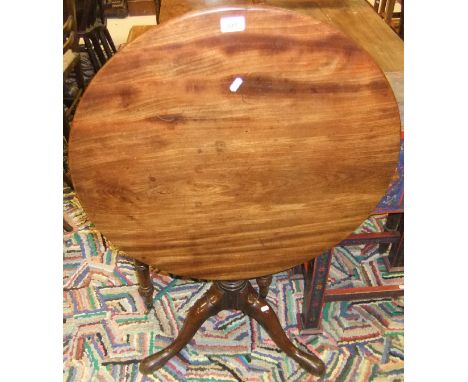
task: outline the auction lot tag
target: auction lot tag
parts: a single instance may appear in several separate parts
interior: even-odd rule
[[[245,17],[243,16],[232,16],[228,17],[221,17],[220,20],[220,29],[222,33],[237,32],[246,30],[245,29]]]

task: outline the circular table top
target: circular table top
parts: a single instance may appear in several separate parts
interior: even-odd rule
[[[190,13],[154,28],[127,45],[100,70],[87,88],[77,110],[71,132],[69,156],[72,179],[79,199],[95,226],[117,247],[130,256],[160,269],[177,275],[216,280],[252,278],[284,270],[317,256],[346,237],[365,220],[385,192],[398,160],[400,123],[398,109],[391,89],[383,74],[367,53],[335,28],[294,12],[268,7],[238,7],[214,9]]]

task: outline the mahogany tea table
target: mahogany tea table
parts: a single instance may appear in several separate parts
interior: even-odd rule
[[[366,52],[335,28],[303,15],[277,8],[251,6],[208,9],[185,14],[150,30],[127,45],[100,70],[88,87],[78,107],[72,127],[69,151],[70,168],[77,195],[95,226],[115,245],[135,260],[141,293],[150,309],[153,289],[149,274],[149,266],[177,275],[214,281],[210,289],[191,309],[184,325],[171,345],[141,361],[140,371],[151,374],[184,347],[207,318],[225,309],[238,309],[259,322],[282,350],[312,374],[321,375],[326,367],[317,356],[298,349],[286,336],[272,308],[265,299],[272,274],[292,267],[317,256],[349,235],[368,215],[387,188],[398,159],[400,135],[400,119],[394,95],[383,73]],[[257,278],[259,293],[248,281]]]

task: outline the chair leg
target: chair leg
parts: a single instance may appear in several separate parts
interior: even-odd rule
[[[325,302],[325,294],[332,257],[332,251],[328,251],[309,262],[309,271],[304,276],[304,280],[305,284],[304,289],[304,297],[302,309],[301,322],[303,329],[320,330],[321,326],[322,309]]]
[[[400,238],[399,242],[392,245],[389,253],[388,258],[391,268],[400,267],[404,267],[404,218],[402,213],[397,229],[400,234]]]
[[[156,20],[157,24],[161,23],[159,21],[160,14],[161,0],[155,0],[155,4]]]
[[[401,221],[403,217],[403,213],[390,213],[387,215],[387,219],[385,225],[385,231],[393,232],[397,231]],[[378,250],[379,254],[384,254],[388,249],[390,245],[394,245],[396,244],[386,243],[380,243],[379,246]]]

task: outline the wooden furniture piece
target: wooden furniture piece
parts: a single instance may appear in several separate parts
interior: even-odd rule
[[[327,251],[318,258],[314,259],[289,271],[291,275],[298,274],[302,275],[305,281],[304,296],[302,312],[298,318],[301,328],[311,332],[322,332],[321,319],[322,311],[326,302],[331,301],[384,298],[400,296],[404,294],[403,284],[383,285],[371,285],[359,287],[339,288],[328,289],[328,276],[332,259],[332,251]],[[403,271],[404,255],[404,223],[403,200],[403,178],[404,160],[403,137],[400,152],[400,158],[397,168],[398,174],[373,213],[379,215],[386,214],[387,218],[383,232],[377,232],[352,234],[336,246],[344,247],[354,245],[378,244],[378,252],[383,255],[388,251],[388,255],[381,257],[387,272],[399,272]]]
[[[103,0],[84,0],[76,3],[77,7],[78,37],[83,39],[84,43],[84,49],[89,57],[95,72],[97,72],[117,51],[113,41],[107,28],[104,10]]]
[[[403,268],[404,264],[404,213],[403,212],[399,213],[395,213],[389,214],[386,224],[386,232],[392,232],[399,235],[399,240],[395,244],[390,247],[390,251],[388,257],[388,269]],[[389,243],[382,243],[380,249],[381,253],[385,252],[389,245]]]
[[[235,0],[235,4],[252,4],[259,3],[289,8],[335,26],[350,36],[374,58],[384,72],[391,84],[398,103],[402,106],[404,94],[402,81],[404,64],[403,60],[404,52],[402,41],[369,6],[365,0],[342,0],[338,2],[331,2],[327,0],[318,0],[311,2],[289,2],[285,0]],[[320,258],[313,259],[304,266],[299,266],[294,272],[303,274],[305,281],[305,294],[301,319],[302,328],[312,331],[319,331],[323,304],[330,299],[349,299],[366,297],[370,298],[400,295],[404,292],[397,286],[387,286],[364,288],[352,288],[348,290],[327,290],[326,286],[331,257],[329,252],[325,252]],[[368,234],[348,237],[343,244],[349,243],[360,244],[372,242],[381,243],[381,251],[385,251],[385,246],[392,245],[389,267],[396,267],[401,266],[403,259],[403,240],[402,223],[396,231],[391,226],[387,232],[380,234]],[[186,12],[204,8],[211,4],[210,0],[178,0],[168,1],[162,0],[160,21],[163,23]],[[216,0],[217,5],[230,5],[233,0]],[[399,220],[403,222],[402,210],[394,209],[391,213],[400,216]],[[140,34],[145,30],[134,31]],[[380,210],[380,213],[389,212]]]
[[[302,313],[297,316],[300,328],[310,333],[317,333],[322,331],[322,314],[325,302],[335,301],[369,299],[394,297],[403,295],[404,291],[400,285],[387,285],[330,289],[327,288],[328,279],[332,258],[332,251],[328,250],[321,255],[292,270],[291,273],[301,274],[304,278],[304,296],[302,309]],[[394,230],[390,230],[380,233],[375,233],[353,234],[341,242],[338,246],[344,246],[364,244],[380,244],[380,246],[386,246],[391,245],[391,256],[384,258],[387,269],[389,271],[403,265],[403,224],[402,214],[393,214],[397,219],[391,218],[392,222],[398,219],[398,228]],[[397,230],[401,227],[401,231]]]
[[[128,5],[129,15],[132,16],[137,16],[152,15],[156,14],[155,5],[155,1],[153,0],[126,0],[128,1]]]
[[[393,93],[383,73],[367,53],[340,31],[312,18],[284,10],[260,6],[220,8],[191,13],[151,29],[125,47],[94,78],[80,104],[74,120],[69,151],[71,173],[77,195],[90,218],[108,239],[136,261],[141,294],[150,308],[152,291],[147,265],[178,275],[215,281],[212,287],[192,308],[175,341],[167,348],[143,360],[139,370],[148,374],[162,366],[186,344],[206,319],[224,309],[239,309],[259,322],[280,348],[312,374],[321,375],[325,367],[317,356],[300,351],[287,339],[272,308],[265,299],[272,273],[284,270],[316,256],[343,239],[367,216],[383,194],[393,173],[399,150],[400,118]],[[248,279],[258,279],[261,291],[255,292]]]
[[[212,6],[251,5],[257,5],[261,4],[290,9],[336,27],[342,31],[356,42],[369,53],[385,73],[402,71],[403,65],[403,45],[401,40],[391,29],[386,26],[365,0],[341,0],[337,1],[327,0],[302,1],[280,0],[161,0],[160,22],[163,23],[186,12],[197,10]]]
[[[104,6],[104,16],[107,18],[111,17],[114,18],[123,18],[127,17],[129,13],[128,9],[127,0],[104,0],[103,4]]]
[[[404,37],[404,0],[376,0],[373,5],[374,9],[394,31],[403,39]],[[400,11],[396,13],[395,8],[397,3],[401,4],[400,5]]]
[[[76,13],[74,0],[64,0],[63,5],[63,64],[64,102],[63,107],[64,111],[63,118],[63,136],[68,139],[70,128],[70,122],[79,100],[84,90],[85,86],[83,75],[81,68],[80,56],[78,46],[78,41],[76,21]],[[66,81],[73,74],[74,80],[67,84]]]

